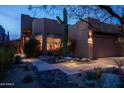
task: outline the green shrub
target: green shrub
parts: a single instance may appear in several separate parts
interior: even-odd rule
[[[46,52],[49,54],[47,55],[54,56],[58,56],[62,55],[62,48],[54,50],[53,50]]]
[[[13,57],[15,53],[15,49],[11,47],[1,47],[0,50],[0,80],[3,76],[4,77],[6,71],[12,62],[13,61]]]
[[[25,83],[29,83],[33,82],[33,79],[31,75],[29,74],[27,74],[23,79],[24,84]]]
[[[95,72],[87,72],[85,78],[90,80],[94,80],[96,76],[95,77]]]
[[[102,73],[102,69],[98,67],[96,68],[94,68],[95,74],[95,78],[98,79],[100,78]]]
[[[24,71],[30,71],[30,67],[27,65],[24,66]]]
[[[124,76],[122,77],[120,77],[121,83],[121,88],[124,88]]]
[[[87,79],[94,80],[98,80],[101,76],[102,72],[101,68],[94,68],[94,70],[90,72],[87,72],[85,78]]]
[[[18,64],[21,63],[21,57],[19,56],[15,56],[14,59],[14,63]]]
[[[38,55],[41,51],[40,46],[40,42],[38,40],[34,39],[30,39],[29,41],[25,42],[24,47],[24,53],[25,53],[27,57],[34,57],[38,56]]]

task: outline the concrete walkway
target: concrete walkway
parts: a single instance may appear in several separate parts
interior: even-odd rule
[[[55,69],[59,69],[68,74],[69,75],[82,72],[84,71],[91,70],[97,67],[104,68],[111,67],[115,66],[115,64],[112,59],[114,58],[101,58],[97,60],[92,61],[94,62],[88,63],[82,63],[72,62],[68,62],[53,64],[49,64],[46,62],[39,59],[26,59],[25,61],[31,62],[32,64],[33,65],[37,67],[38,71],[42,71]]]

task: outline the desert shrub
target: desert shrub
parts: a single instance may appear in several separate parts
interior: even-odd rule
[[[116,65],[118,69],[121,70],[122,70],[122,68],[124,65],[124,59],[119,57],[117,59],[113,59],[113,60],[115,64],[115,67]]]
[[[0,50],[0,79],[4,76],[6,71],[11,64],[12,63],[15,52],[15,49],[11,47],[1,47]]]
[[[120,78],[121,82],[121,88],[124,88],[124,76]]]
[[[29,65],[25,65],[24,67],[24,71],[29,71],[30,69]]]
[[[28,75],[24,76],[23,81],[24,83],[28,83],[33,82],[33,78],[30,74],[26,74]]]
[[[90,80],[94,80],[95,78],[95,72],[87,72],[85,78]]]
[[[62,50],[64,49],[61,48],[59,49],[48,51],[48,55],[53,56],[58,56],[62,55]]]
[[[18,64],[21,63],[21,57],[19,56],[15,56],[14,59],[14,63]]]
[[[40,42],[38,40],[34,39],[30,39],[29,41],[25,42],[24,47],[24,53],[25,53],[27,57],[34,57],[38,56],[39,52],[41,52],[40,46]]]
[[[100,78],[102,73],[102,69],[98,67],[96,68],[94,68],[95,74],[95,78],[98,79]]]
[[[94,80],[98,80],[101,76],[102,72],[101,68],[94,68],[94,70],[92,71],[87,72],[85,78],[87,79]]]

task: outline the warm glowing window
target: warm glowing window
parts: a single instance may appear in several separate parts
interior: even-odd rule
[[[59,38],[54,37],[54,35],[48,35],[46,39],[46,43],[47,49],[48,51],[53,50],[59,49],[61,46],[61,39]],[[39,40],[41,44],[41,50],[42,50],[43,36],[41,35],[37,35],[35,36],[36,40]]]
[[[48,52],[50,50],[55,50],[60,48],[61,43],[61,39],[60,38],[56,38],[53,36],[48,36],[47,39],[47,48]]]

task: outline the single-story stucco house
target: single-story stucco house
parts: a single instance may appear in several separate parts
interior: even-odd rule
[[[85,18],[85,19],[89,24],[85,23],[87,22],[80,21],[75,24],[71,25],[69,25],[69,32],[68,34],[70,39],[74,40],[76,42],[76,46],[74,50],[72,51],[73,55],[77,56],[78,57],[83,57],[92,59],[94,58],[107,57],[120,56],[120,51],[118,46],[116,43],[118,36],[120,33],[120,26],[118,25],[111,24],[100,22],[99,20],[91,18]],[[52,50],[60,48],[61,40],[61,34],[63,30],[63,25],[61,24],[56,20],[45,18],[34,18],[27,15],[22,14],[21,17],[21,41],[20,45],[21,47],[21,51],[23,51],[24,42],[27,40],[28,40],[33,37],[34,37],[39,40],[40,40],[41,44],[41,48],[44,52],[48,50]],[[95,30],[94,28],[95,26]]]

